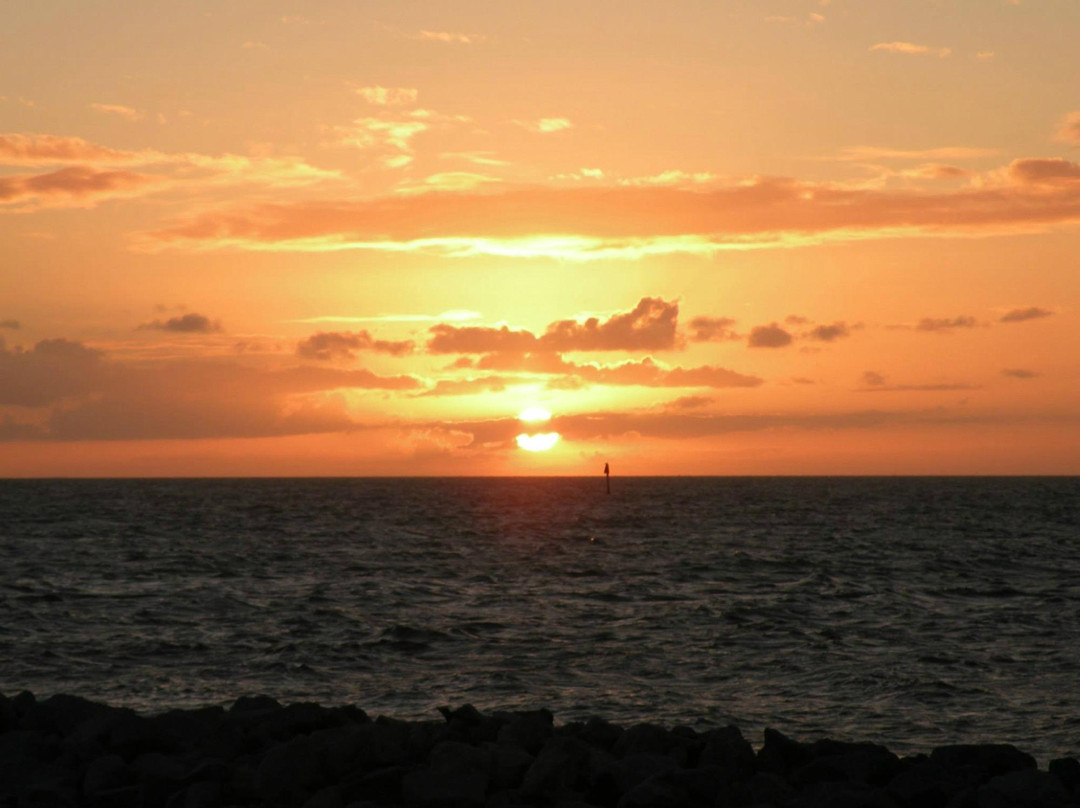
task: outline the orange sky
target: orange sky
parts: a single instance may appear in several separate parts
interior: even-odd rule
[[[0,476],[599,474],[605,461],[618,474],[1080,474],[1080,4],[1073,0],[779,0],[536,2],[184,2],[38,0],[6,14],[0,45]],[[517,419],[530,406],[551,412],[548,421]]]

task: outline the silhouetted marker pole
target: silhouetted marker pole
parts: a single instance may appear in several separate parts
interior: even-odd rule
[[[610,481],[610,473],[609,464],[605,462],[604,472],[606,483],[606,490],[607,494],[611,494]]]

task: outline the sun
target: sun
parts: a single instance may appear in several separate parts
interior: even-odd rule
[[[519,420],[529,423],[543,422],[551,419],[551,413],[547,410],[538,406],[529,406],[517,416]]]
[[[548,433],[525,434],[520,434],[516,437],[516,441],[519,447],[530,452],[540,452],[550,450],[560,439],[560,435],[556,432],[546,432]]]
[[[543,433],[523,433],[516,436],[517,445],[524,450],[531,452],[542,452],[551,449],[559,441],[561,436],[556,432],[545,432]],[[538,424],[550,420],[552,413],[540,406],[530,406],[517,415],[519,420],[528,424]]]

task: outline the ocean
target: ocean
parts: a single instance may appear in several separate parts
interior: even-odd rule
[[[0,692],[70,693],[146,711],[229,703],[240,695],[264,693],[282,700],[357,705],[372,714],[438,719],[437,706],[471,703],[483,710],[549,707],[560,723],[596,715],[627,725],[644,721],[704,728],[734,723],[757,745],[766,725],[805,741],[823,737],[880,742],[901,754],[961,742],[1011,742],[1041,759],[1080,755],[1080,478],[613,478],[610,496],[598,478],[78,480],[0,481]]]

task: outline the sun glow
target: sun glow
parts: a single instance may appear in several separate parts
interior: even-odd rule
[[[560,439],[560,435],[556,432],[547,432],[549,433],[526,434],[520,434],[516,437],[516,441],[519,447],[530,452],[540,452],[550,450]]]
[[[518,419],[524,422],[532,423],[548,421],[551,417],[551,413],[547,410],[538,406],[530,406],[524,410],[518,415]]]

